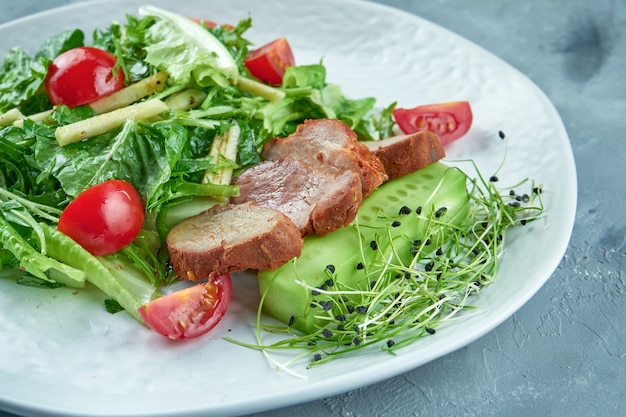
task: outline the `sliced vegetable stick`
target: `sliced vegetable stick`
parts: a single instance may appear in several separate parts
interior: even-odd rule
[[[29,119],[27,120],[31,120],[35,122],[39,121],[43,121],[47,118],[52,114],[53,110],[48,110],[27,116],[17,119],[13,122],[13,125],[17,127],[23,127],[24,120]]]
[[[167,74],[163,72],[159,72],[151,76],[136,82],[108,96],[102,98],[90,104],[90,107],[98,114],[106,113],[119,108],[125,107],[155,92],[161,91],[164,86]]]
[[[209,155],[214,157],[216,162],[220,158],[224,158],[234,162],[236,161],[239,138],[241,131],[239,125],[235,123],[222,135],[214,139]],[[223,167],[217,172],[206,170],[201,183],[210,183],[224,185],[230,184],[232,178],[233,168],[231,167]]]
[[[279,89],[273,87],[251,79],[243,77],[239,77],[237,80],[237,84],[242,90],[252,94],[257,95],[269,101],[279,101],[285,97],[285,92]]]
[[[189,110],[197,107],[201,105],[205,98],[206,98],[207,94],[199,90],[189,89],[173,94],[165,100],[166,105],[173,110]]]
[[[16,121],[16,120],[24,118],[24,116],[22,112],[18,109],[17,108],[13,108],[2,114],[0,114],[0,127],[8,126],[9,125]]]
[[[78,141],[96,136],[107,132],[121,125],[128,119],[148,119],[168,110],[167,105],[162,101],[158,99],[153,99],[148,101],[142,102],[99,115],[57,128],[55,134],[57,142],[61,147]]]

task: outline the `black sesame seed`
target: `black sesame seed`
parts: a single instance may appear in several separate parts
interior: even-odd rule
[[[370,247],[372,250],[376,250],[378,249],[378,245],[376,241],[372,240],[370,243]]]
[[[424,244],[427,246],[431,244],[432,242],[430,238],[428,238],[425,242]]]
[[[408,207],[407,206],[403,206],[399,211],[400,216],[401,215],[405,215],[411,213],[412,210]]]
[[[447,207],[440,207],[435,213],[435,217],[438,218],[442,216],[447,210]]]
[[[529,202],[530,200],[530,196],[527,194],[523,194],[522,199],[523,202]]]
[[[370,284],[370,289],[373,289],[375,287],[376,283],[376,281],[372,281]]]
[[[425,265],[425,271],[432,271],[432,270],[434,267],[434,262],[429,262],[429,263]]]
[[[521,225],[525,225],[527,224],[527,220],[525,219],[521,219],[520,222]]]
[[[312,308],[318,307],[317,306],[316,302],[312,302],[310,305],[311,309]]]
[[[505,139],[506,136],[504,132],[500,130],[498,133],[500,139]]]
[[[431,334],[431,335],[435,333],[437,331],[433,328],[427,327],[425,329],[427,333]]]
[[[354,331],[357,335],[358,334],[360,333],[360,329],[358,325],[355,325],[354,327]]]
[[[359,262],[356,267],[357,270],[361,270],[364,269],[364,264],[361,262]]]
[[[326,268],[331,274],[335,272],[335,266],[331,264],[330,264],[326,266]]]
[[[336,331],[344,331],[345,327],[344,324],[339,324],[336,329],[338,330]]]
[[[397,221],[393,221],[391,225],[393,227],[399,227],[401,224],[401,222],[396,220]]]
[[[509,196],[513,197],[514,195],[515,197],[516,193],[514,190],[510,190],[509,192]]]
[[[357,337],[355,337],[352,342],[355,346],[359,346],[361,344],[361,340]]]
[[[312,291],[312,295],[315,296],[319,295],[320,293],[318,289],[313,289]]]
[[[416,247],[411,247],[409,251],[410,251],[410,254],[414,256],[415,255],[419,252],[419,249]]]
[[[329,338],[333,336],[333,332],[326,328],[322,330],[324,331],[322,332],[324,337]]]
[[[341,314],[340,314],[335,317],[336,320],[341,322],[346,320],[346,319],[345,315]]]
[[[417,215],[421,214],[422,210],[422,207],[420,206],[416,208],[416,214],[419,214]]]
[[[320,361],[322,359],[322,355],[318,353],[317,352],[314,356],[314,361]]]
[[[359,314],[363,314],[367,312],[368,308],[367,306],[357,306],[356,308],[356,312]]]
[[[436,254],[437,256],[441,256],[443,254],[443,250],[441,247],[437,249]]]
[[[518,201],[513,201],[508,204],[508,205],[512,207],[520,207],[520,202]]]
[[[533,189],[533,193],[536,194],[541,194],[543,190],[542,189],[541,187],[534,187]]]
[[[489,180],[491,182],[498,182],[499,178],[495,175],[492,175]]]
[[[332,304],[333,304],[332,300],[327,300],[329,301],[324,301],[320,302],[320,306],[326,311],[330,310],[332,308]]]
[[[390,339],[391,340],[388,340],[386,344],[388,348],[391,348],[395,343],[394,341]]]
[[[329,279],[325,281],[325,285],[328,287],[330,287],[334,286],[334,281],[331,279]]]
[[[413,241],[413,245],[418,246],[420,246],[422,242],[420,239],[415,240]]]
[[[293,316],[291,316],[288,323],[288,326],[292,326],[295,322],[295,317]]]
[[[348,312],[349,313],[353,313],[355,308],[354,307],[353,305],[347,305],[346,308]]]
[[[404,278],[406,279],[410,279],[411,277],[411,275],[408,271],[404,273]]]

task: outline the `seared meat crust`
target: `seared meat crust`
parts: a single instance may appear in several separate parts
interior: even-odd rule
[[[347,171],[352,171],[359,175],[362,184],[362,194],[365,198],[375,189],[388,179],[383,164],[366,146],[357,141],[357,135],[342,121],[331,119],[306,120],[294,133],[285,138],[277,138],[265,144],[261,156],[266,160],[271,159],[292,158],[325,172],[332,173],[338,175]]]
[[[249,203],[216,206],[200,214],[184,220],[169,231],[167,238],[167,245],[173,267],[177,275],[182,279],[189,279],[194,281],[247,269],[266,270],[274,269],[300,254],[303,242],[300,232],[293,222],[279,211]]]
[[[437,135],[430,132],[424,131],[413,134],[396,136],[377,141],[363,142],[381,161],[390,179],[398,178],[416,171],[445,157],[445,151]]]
[[[234,204],[250,201],[262,206],[279,210],[292,220],[303,235],[313,234],[323,235],[349,223],[355,218],[362,201],[361,183],[358,175],[351,171],[347,171],[338,175],[325,172],[294,159],[286,158],[266,161],[243,172],[234,182],[240,187],[240,195],[231,199]]]

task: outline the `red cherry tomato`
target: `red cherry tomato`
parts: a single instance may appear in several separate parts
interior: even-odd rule
[[[219,25],[215,22],[210,20],[201,19],[197,18],[188,18],[192,21],[196,23],[201,24],[208,28],[214,28],[218,26]],[[219,26],[223,29],[227,29],[231,30],[234,29],[234,26],[230,24],[222,24]]]
[[[260,80],[273,85],[278,85],[282,83],[282,79],[286,69],[291,66],[295,65],[295,60],[290,46],[288,42],[285,38],[279,38],[259,48],[248,53],[243,62],[252,75]]]
[[[77,47],[63,53],[53,60],[48,69],[48,73],[44,84],[51,102],[56,105],[62,104],[72,107],[88,104],[119,90],[124,87],[124,73],[120,67],[114,75],[113,70],[117,61],[115,56],[106,51],[92,47]]]
[[[205,334],[217,325],[226,312],[232,293],[232,284],[230,274],[225,274],[208,281],[207,283],[199,284],[168,294],[143,305],[137,310],[148,327],[165,337],[176,340],[194,338]]]
[[[432,132],[438,135],[443,146],[460,138],[467,133],[471,126],[473,117],[469,102],[465,101],[458,101],[439,104],[434,104],[424,105],[409,109],[403,108],[394,108],[393,113],[394,119],[402,131],[406,134],[414,133],[425,130]]]
[[[130,183],[120,180],[110,180],[89,188],[80,194],[65,208],[60,217],[58,225],[58,230],[70,237],[88,251],[95,256],[110,254],[121,249],[135,239],[143,226],[144,218],[144,208],[141,198],[135,189]]]

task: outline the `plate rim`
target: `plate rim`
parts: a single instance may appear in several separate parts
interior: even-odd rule
[[[418,364],[400,370],[389,366],[386,372],[379,374],[377,378],[368,377],[366,383],[354,382],[346,384],[346,389],[339,391],[334,387],[324,386],[317,380],[313,385],[320,390],[306,396],[300,396],[292,401],[281,401],[279,406],[284,407],[333,395],[385,380],[415,368],[464,347],[498,327],[531,299],[554,273],[561,261],[569,245],[574,224],[578,194],[575,163],[570,143],[566,157],[568,167],[574,175],[567,177],[565,185],[571,199],[568,212],[563,213],[569,228],[568,238],[562,242],[559,248],[560,257],[551,259],[548,267],[543,269],[552,271],[542,279],[535,282],[535,286],[521,298],[512,303],[505,309],[508,313],[494,321],[495,325],[486,325],[477,332],[467,335],[464,341],[432,356],[429,360],[407,361]],[[446,28],[416,15],[385,5],[369,1],[355,0],[343,0],[344,3],[349,3],[357,7],[373,7],[387,12],[396,13],[421,23],[430,25],[438,30],[445,31],[448,36],[454,36],[498,61],[525,79],[534,89],[534,94],[551,113],[550,116],[557,130],[569,140],[566,129],[554,105],[540,88],[531,80],[511,65],[482,47]],[[262,412],[276,407],[276,396],[271,396],[260,408],[258,401],[253,403],[241,403],[238,408],[227,404],[222,407],[202,409],[177,410],[161,414],[170,415],[192,416],[202,412],[215,411],[220,415],[229,415],[233,412],[239,413]],[[113,3],[109,0],[93,0],[85,2],[74,3],[38,12],[0,25],[0,33],[13,26],[18,26],[33,20],[41,19],[71,10],[79,10],[85,7],[92,7],[100,3]],[[53,409],[49,407],[37,408],[37,405],[10,401],[0,391],[0,408],[4,408],[8,411],[21,413],[25,411],[50,415],[100,415],[97,413],[74,413],[70,410],[61,408]],[[361,376],[371,371],[361,370],[356,373],[356,381]],[[114,0],[114,2],[127,5],[129,2]],[[331,0],[314,0],[323,3],[329,3]],[[160,415],[151,411],[149,415]],[[353,378],[355,374],[351,373],[349,377]],[[136,416],[145,415],[135,413]]]

